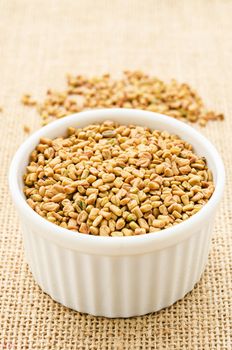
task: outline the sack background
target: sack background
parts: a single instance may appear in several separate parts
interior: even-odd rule
[[[1,157],[0,186],[0,246],[1,260],[0,349],[132,349],[231,349],[232,317],[232,234],[232,158],[231,153],[232,113],[232,1],[226,0],[183,1],[95,0],[76,1],[72,0],[0,0],[0,105],[4,109],[0,116],[0,151]],[[202,131],[216,146],[224,159],[227,175],[227,184],[224,198],[217,216],[207,268],[200,281],[191,293],[171,307],[158,313],[130,319],[112,319],[98,318],[78,313],[61,306],[41,291],[34,281],[24,259],[20,224],[8,193],[7,174],[12,155],[27,136],[23,131],[23,125],[28,124],[33,131],[40,127],[40,121],[35,111],[20,104],[22,93],[30,92],[37,98],[42,98],[47,88],[62,89],[65,85],[65,73],[96,75],[109,71],[116,77],[125,69],[139,69],[165,80],[173,78],[190,83],[201,95],[209,107],[225,113],[225,122],[212,122]]]

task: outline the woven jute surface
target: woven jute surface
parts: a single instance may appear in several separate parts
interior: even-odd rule
[[[0,349],[190,349],[231,349],[232,317],[232,234],[232,165],[231,148],[232,126],[232,20],[232,1],[186,1],[122,0],[116,1],[18,0],[0,0],[0,105],[5,109],[0,115],[0,153],[1,157],[0,178],[0,210],[1,294]],[[27,123],[33,131],[41,126],[36,112],[19,104],[20,97],[26,91],[41,99],[48,87],[60,89],[64,84],[66,72],[92,75],[110,72],[116,76],[125,69],[140,69],[166,80],[174,77],[181,81],[186,81],[196,88],[210,107],[226,114],[225,122],[213,122],[201,131],[215,144],[224,159],[227,175],[227,183],[224,198],[217,215],[208,263],[201,280],[185,298],[169,308],[154,314],[128,319],[105,319],[82,314],[61,306],[41,291],[34,281],[25,261],[22,244],[20,223],[9,196],[7,181],[8,168],[13,154],[26,137],[22,126]]]

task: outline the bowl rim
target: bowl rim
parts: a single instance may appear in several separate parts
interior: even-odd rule
[[[16,152],[11,162],[8,178],[9,186],[13,201],[19,212],[26,220],[32,224],[36,233],[46,237],[46,239],[51,240],[64,247],[71,249],[94,254],[117,255],[124,255],[139,254],[162,249],[168,246],[173,245],[188,238],[193,232],[198,231],[201,224],[210,220],[222,196],[225,182],[225,172],[222,160],[218,152],[212,143],[208,139],[195,129],[185,123],[162,114],[148,111],[132,109],[116,108],[100,109],[79,112],[55,121],[41,128],[28,137]],[[20,188],[18,179],[19,175],[18,172],[21,160],[23,159],[33,150],[32,145],[41,137],[52,131],[57,127],[63,126],[65,130],[70,124],[70,122],[76,123],[77,118],[82,117],[92,118],[91,116],[99,117],[100,122],[102,115],[110,115],[109,119],[119,115],[128,115],[142,117],[146,115],[153,118],[164,121],[170,125],[177,127],[187,134],[192,134],[212,156],[213,161],[216,165],[216,180],[214,193],[202,209],[187,220],[179,224],[157,232],[142,235],[125,237],[110,237],[87,235],[69,230],[61,227],[46,220],[37,213],[28,205]]]

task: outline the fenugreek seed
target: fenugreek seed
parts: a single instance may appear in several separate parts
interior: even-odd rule
[[[113,213],[114,214],[117,216],[121,216],[121,212],[122,213],[120,209],[121,208],[119,208],[115,205],[111,204],[113,205],[110,205],[110,209]]]
[[[165,168],[164,171],[164,176],[169,177],[173,176],[173,172],[172,169],[168,168]]]
[[[146,234],[146,230],[143,228],[136,228],[135,231],[135,235]]]
[[[196,202],[200,200],[204,197],[203,193],[199,192],[198,193],[194,195],[191,199],[191,201]]]
[[[140,208],[141,212],[145,213],[151,211],[152,209],[152,205],[148,204],[144,204],[146,205],[142,205]]]
[[[93,193],[90,195],[89,196],[86,200],[86,204],[91,204],[91,205],[95,203],[97,199],[97,194],[95,193]]]
[[[101,210],[100,213],[101,216],[102,214],[103,218],[105,218],[106,220],[110,220],[112,215],[110,214],[112,213],[104,210]]]
[[[202,170],[204,169],[204,164],[197,162],[199,163],[192,163],[191,165],[192,167],[197,169]]]
[[[93,226],[96,227],[100,224],[103,218],[103,217],[104,216],[101,215],[97,216],[97,217],[93,222]]]
[[[44,203],[42,206],[43,210],[50,211],[50,212],[55,211],[57,211],[59,208],[59,204],[51,202],[47,202],[49,203]]]
[[[110,229],[111,232],[115,231],[116,224],[115,220],[111,219],[110,219],[108,223],[108,225]]]
[[[122,218],[121,218],[117,220],[116,225],[116,230],[121,230],[125,225],[125,220]]]
[[[99,229],[97,227],[91,226],[90,225],[89,231],[90,229],[90,233],[94,235],[98,235],[99,233]]]
[[[143,202],[147,197],[146,193],[142,191],[139,191],[138,194],[138,198],[140,202]]]
[[[33,194],[32,196],[31,194],[31,199],[36,202],[41,202],[43,198],[42,197],[40,194]]]
[[[27,166],[26,168],[28,173],[36,173],[38,168],[38,166],[34,165],[30,165],[32,166]]]
[[[150,190],[154,191],[152,190],[157,190],[161,187],[160,186],[157,182],[149,182],[148,186],[150,189]]]
[[[164,215],[167,215],[168,213],[168,211],[165,205],[163,203],[159,208],[160,213]]]
[[[155,228],[157,227],[150,226],[149,232],[152,233],[153,232],[157,232],[161,230],[160,228]]]
[[[93,175],[89,175],[86,179],[87,182],[91,184],[95,182],[97,178],[97,177]]]
[[[34,209],[36,204],[30,197],[29,199],[28,197],[27,202],[32,209]]]
[[[129,210],[132,211],[132,209],[136,207],[138,204],[136,200],[134,199],[130,201],[130,203],[129,201],[127,205]]]
[[[66,222],[62,222],[61,221],[60,226],[64,228],[68,228],[68,226]]]
[[[76,200],[76,205],[82,210],[84,210],[86,207],[86,203],[82,200]]]
[[[119,207],[120,205],[120,198],[119,200],[118,196],[114,195],[111,197],[111,201],[115,206]]]
[[[102,179],[104,183],[113,182],[115,179],[115,175],[113,174],[103,174],[102,177]]]
[[[78,223],[85,222],[86,221],[88,217],[88,213],[86,211],[82,211],[78,214],[77,221]]]
[[[167,223],[171,222],[170,221],[170,216],[166,215],[158,215],[158,219],[166,222]]]
[[[87,197],[88,196],[89,196],[94,193],[97,195],[99,192],[100,191],[96,188],[90,187],[88,188],[87,188],[85,193]]]
[[[156,166],[155,169],[157,174],[162,174],[164,171],[164,165],[162,164],[160,164]]]
[[[89,226],[85,223],[81,223],[79,228],[79,232],[81,233],[88,234],[90,231]]]
[[[102,179],[100,179],[96,180],[96,181],[92,183],[92,185],[94,188],[98,188],[99,186],[103,185],[103,183]]]
[[[181,198],[182,201],[184,205],[188,205],[189,203],[189,196],[185,194],[186,195],[182,195]]]
[[[103,207],[107,204],[109,203],[109,198],[107,197],[103,197],[101,200],[101,206]]]
[[[69,218],[68,225],[68,229],[77,229],[77,223],[75,219],[71,218],[70,220]]]
[[[102,155],[105,160],[107,159],[111,159],[111,151],[108,149],[106,149],[102,151]]]
[[[173,203],[172,205],[173,207],[172,208],[173,210],[178,212],[181,213],[182,211],[182,205],[181,205],[177,203]]]
[[[111,236],[114,237],[118,237],[123,236],[123,233],[119,231],[113,231],[112,233],[111,231]]]
[[[89,214],[89,218],[92,220],[95,220],[97,217],[99,213],[99,209],[97,208],[92,208]]]
[[[70,194],[75,192],[76,190],[74,189],[76,188],[68,185],[64,187],[64,191],[66,194]]]
[[[51,222],[56,222],[56,219],[52,212],[48,212],[47,215],[47,219]]]
[[[138,224],[134,221],[131,221],[129,224],[129,226],[133,231],[137,228],[139,228]]]
[[[146,220],[142,218],[140,218],[139,217],[138,222],[141,228],[144,228],[145,230],[149,230],[149,226]]]
[[[164,227],[166,224],[164,220],[155,219],[154,221],[153,219],[152,225],[153,227],[158,228],[164,228]]]
[[[182,216],[178,211],[174,210],[172,213],[173,216],[177,219],[181,218]]]
[[[123,228],[122,231],[123,235],[126,236],[131,236],[133,234],[133,230],[127,228]]]
[[[126,198],[121,199],[120,204],[121,205],[123,206],[128,204],[130,202],[130,198],[128,197],[124,197]]]
[[[25,184],[30,186],[31,185],[37,180],[37,174],[35,173],[31,173],[27,175],[25,182]]]
[[[76,212],[69,212],[68,216],[77,220],[78,216],[78,213]],[[55,212],[53,215],[56,216],[54,214],[56,214]]]
[[[189,218],[188,214],[186,213],[185,212],[182,216],[182,219],[185,220]]]
[[[131,221],[136,221],[137,220],[137,216],[134,214],[129,214],[128,216],[127,214],[126,221],[130,222]]]
[[[123,184],[123,180],[120,178],[116,178],[114,181],[114,186],[118,188],[121,188]]]
[[[111,231],[110,232],[110,228],[106,225],[102,225],[99,230],[100,237],[101,236],[109,236]]]
[[[182,207],[184,208],[182,208],[185,213],[185,211],[189,211],[193,209],[194,209],[194,205],[190,203],[191,204],[188,204],[184,206]]]
[[[103,220],[101,222],[100,226],[108,226],[108,222],[104,217]]]
[[[201,177],[199,176],[195,176],[197,175],[193,176],[189,179],[189,184],[192,186],[199,185],[201,181]]]
[[[137,206],[131,210],[133,214],[135,214],[138,219],[142,217],[143,215],[142,211],[140,210],[139,206]]]
[[[182,167],[180,167],[179,170],[181,174],[189,174],[191,171],[191,167],[188,165]]]
[[[131,193],[130,195],[129,193],[130,200],[131,198],[131,203],[133,199],[133,201],[136,201],[134,202],[132,203],[135,204],[135,202],[138,204],[140,203],[138,202],[140,202],[138,197],[137,194],[133,193]]]
[[[54,185],[53,185],[52,189],[57,193],[64,193],[64,189],[63,186],[56,184]]]
[[[102,136],[105,138],[111,138],[116,136],[116,134],[115,130],[105,130],[107,131],[103,131]]]
[[[54,202],[59,202],[63,201],[66,197],[67,196],[63,193],[59,193],[55,195],[50,199]]]

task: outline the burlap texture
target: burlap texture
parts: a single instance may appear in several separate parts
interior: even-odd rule
[[[232,317],[231,301],[232,297],[232,238],[231,234],[232,218],[232,159],[231,155],[232,119],[232,33],[232,1],[154,1],[150,0],[104,1],[1,0],[0,8],[0,104],[5,109],[0,115],[0,149],[1,157],[0,180],[0,207],[1,297],[0,349],[190,349],[231,349]],[[108,71],[117,76],[124,69],[140,69],[165,79],[175,78],[191,83],[204,98],[209,106],[225,113],[226,121],[212,123],[201,131],[216,145],[224,160],[227,173],[227,184],[224,199],[217,216],[210,255],[206,270],[199,284],[185,298],[169,308],[157,313],[130,319],[104,319],[78,313],[61,306],[41,291],[34,281],[25,262],[19,221],[10,199],[7,182],[7,173],[12,155],[26,137],[22,125],[27,124],[34,130],[39,127],[39,118],[34,111],[20,105],[19,100],[24,91],[41,98],[48,87],[59,88],[64,85],[64,77],[67,72],[76,73],[99,74]]]

